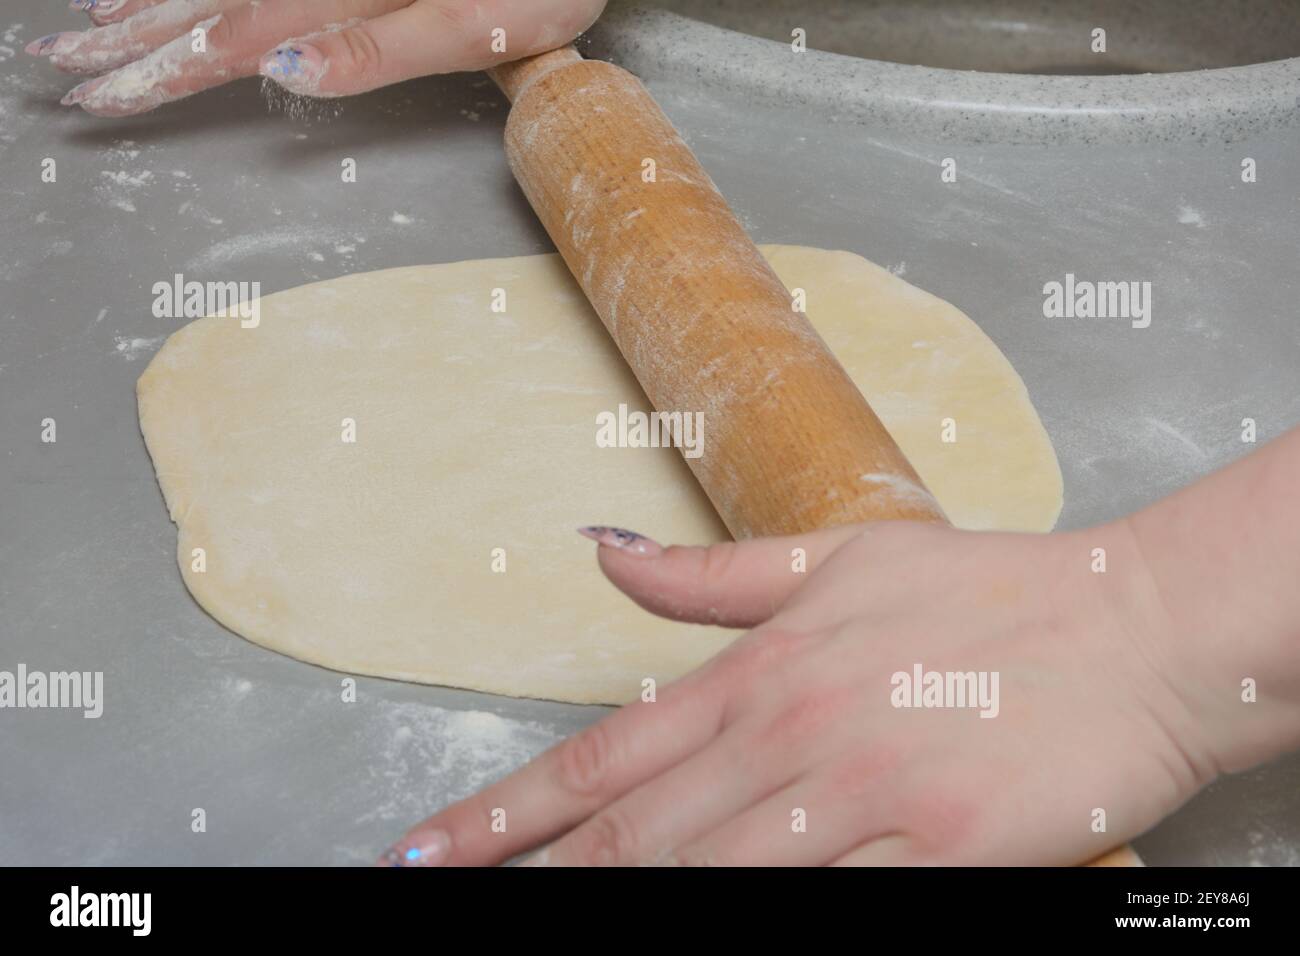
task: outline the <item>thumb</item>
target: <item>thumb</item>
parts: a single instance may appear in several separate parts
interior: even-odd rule
[[[665,548],[635,532],[604,526],[580,528],[579,533],[598,542],[598,563],[608,579],[636,603],[652,613],[675,620],[733,627],[753,627],[772,617],[816,568],[843,544],[864,532],[860,525],[846,525],[798,535],[756,538],[737,542],[728,541],[705,546],[674,546]]]

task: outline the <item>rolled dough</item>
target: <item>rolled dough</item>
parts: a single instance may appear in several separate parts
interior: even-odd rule
[[[140,423],[178,536],[178,559],[185,583],[200,605],[228,628],[272,650],[338,670],[522,696],[618,704],[636,697],[645,677],[664,683],[697,666],[733,640],[737,632],[664,622],[635,607],[601,577],[591,543],[575,534],[576,527],[603,523],[635,529],[668,544],[725,540],[725,530],[675,449],[596,447],[596,416],[622,404],[647,409],[640,388],[557,255],[543,255],[394,269],[342,277],[266,296],[256,328],[241,328],[238,317],[206,317],[174,332],[138,381]],[[806,289],[809,316],[958,527],[1048,531],[1060,510],[1062,484],[1056,457],[1019,377],[993,343],[961,311],[854,254],[791,246],[766,246],[763,251],[788,287]],[[506,312],[490,309],[494,288],[506,292]],[[956,442],[941,441],[946,418],[955,420]],[[346,441],[346,418],[355,422],[355,441]]]

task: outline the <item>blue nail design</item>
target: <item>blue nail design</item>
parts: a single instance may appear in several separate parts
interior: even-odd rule
[[[291,76],[302,72],[301,62],[302,50],[295,47],[280,47],[273,52],[273,62],[268,65],[268,74],[272,76]]]

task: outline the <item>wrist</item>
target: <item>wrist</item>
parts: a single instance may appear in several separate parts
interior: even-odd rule
[[[1135,602],[1148,608],[1152,658],[1191,719],[1192,746],[1200,748],[1218,772],[1237,772],[1300,746],[1300,630],[1296,599],[1300,591],[1292,586],[1284,595],[1273,588],[1259,565],[1258,542],[1246,540],[1253,529],[1241,527],[1238,535],[1215,535],[1210,521],[1201,534],[1195,509],[1214,507],[1214,500],[1195,501],[1174,496],[1115,523],[1131,539],[1136,563],[1131,579]]]

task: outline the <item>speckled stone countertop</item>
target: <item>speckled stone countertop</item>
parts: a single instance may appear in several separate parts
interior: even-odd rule
[[[708,3],[667,0],[655,6],[615,1],[591,33],[587,54],[611,60],[647,79],[690,74],[702,88],[796,109],[810,108],[890,134],[979,142],[1039,144],[1229,142],[1300,119],[1300,5],[1252,2],[1229,5],[1204,1],[1075,4],[1067,22],[1049,31],[1014,17],[1030,4],[1014,2],[955,4],[950,0],[880,5],[865,0],[827,3],[820,10],[779,0]],[[898,52],[919,62],[1021,64],[1017,73],[937,68],[824,52],[849,46],[846,37],[858,46]],[[1056,62],[1068,58],[1075,63],[1098,60],[1089,72],[1113,68],[1126,75],[1061,76],[1026,71],[1060,69]],[[1093,55],[1089,49],[1094,22],[1107,30],[1107,52]],[[795,53],[790,34],[798,27],[805,30],[807,52]],[[1190,72],[1132,74],[1138,63],[1149,69],[1191,68]],[[707,17],[711,23],[667,10],[665,6]],[[1161,10],[1169,15],[1156,29],[1150,21]],[[761,37],[713,24],[735,25]],[[1245,64],[1205,69],[1215,63]]]

